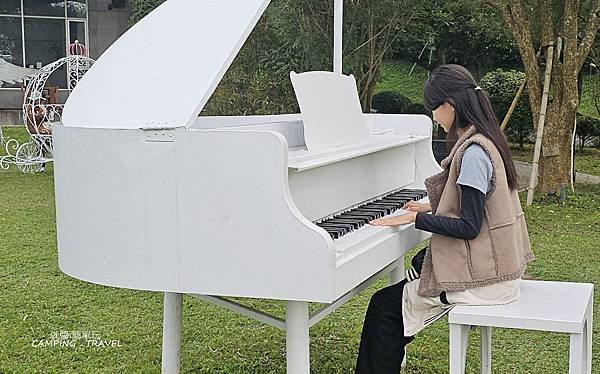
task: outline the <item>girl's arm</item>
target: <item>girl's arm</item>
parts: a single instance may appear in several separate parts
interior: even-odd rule
[[[459,239],[473,239],[478,236],[483,222],[485,199],[486,195],[478,189],[465,185],[461,185],[461,218],[454,218],[442,216],[431,215],[421,212],[417,213],[415,224],[416,228],[422,230]]]

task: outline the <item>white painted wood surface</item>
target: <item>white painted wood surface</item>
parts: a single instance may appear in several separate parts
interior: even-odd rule
[[[234,295],[292,300],[327,300],[331,297],[334,260],[333,241],[326,232],[313,224],[299,212],[292,199],[287,182],[287,147],[284,137],[275,132],[227,130],[181,132],[176,135],[178,232],[177,237],[180,252],[188,255],[179,265],[179,281],[181,285],[194,286],[200,294]],[[198,162],[216,156],[219,162]],[[307,268],[311,274],[307,278]]]
[[[343,70],[343,30],[344,32],[343,23],[343,9],[344,5],[343,0],[334,0],[334,40],[333,63],[333,71],[336,73],[342,74]]]
[[[297,126],[297,117],[283,117],[248,122],[241,118],[219,119],[235,126],[203,131],[181,129],[158,131],[74,128],[55,126],[55,163],[59,265],[64,272],[77,278],[99,284],[155,291],[332,302],[400,257],[424,236],[412,226],[393,228],[367,226],[334,242],[323,230],[309,221],[336,212],[395,189],[423,187],[422,173],[436,171],[429,141],[423,140],[365,154],[350,158],[340,154],[337,162],[299,172],[290,172],[285,132],[286,120],[292,128]],[[407,117],[406,127],[420,136],[432,131],[427,117]],[[408,135],[402,132],[402,116],[378,117],[371,118],[372,126],[396,124],[399,139]],[[313,275],[311,282],[299,282],[307,270]],[[289,272],[290,264],[299,272],[295,277]]]
[[[131,129],[147,127],[174,127],[191,125],[199,114],[269,3],[269,0],[168,0],[131,28],[107,49],[74,89],[67,102],[62,116],[64,125],[91,128],[110,128]]]
[[[482,330],[480,346],[481,373],[492,373],[491,341],[491,331],[493,327],[547,331],[569,334],[569,374],[592,374],[592,368],[593,284],[523,280],[520,287],[521,291],[520,299],[510,304],[491,306],[468,306],[458,305],[449,312],[450,344],[450,374],[464,374],[465,367],[466,348],[468,344],[468,337],[471,326],[480,326]]]
[[[306,146],[309,151],[315,151],[326,148],[367,141],[370,135],[362,112],[355,79],[352,75],[348,76],[337,73],[318,71],[297,74],[292,71],[290,75],[303,120]]]
[[[307,302],[291,301],[286,301],[286,348],[287,374],[310,374],[310,358],[309,319],[309,310]]]
[[[536,281],[523,280],[520,285],[521,295],[519,300],[509,304],[493,306],[457,306],[449,312],[449,323],[456,323],[507,328],[516,328],[545,331],[551,331],[568,333],[582,331],[589,299],[592,295],[593,285],[564,282]]]
[[[162,352],[162,366],[161,370],[162,374],[180,374],[181,334],[182,314],[182,307],[183,295],[176,293],[164,293],[163,312],[163,329]]]

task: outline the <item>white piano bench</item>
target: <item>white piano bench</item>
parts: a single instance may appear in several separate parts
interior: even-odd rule
[[[469,332],[479,325],[481,333],[481,362],[480,373],[491,374],[491,337],[492,327],[522,329],[566,333],[570,334],[569,374],[590,374],[592,363],[592,336],[593,284],[523,280],[520,287],[521,291],[520,300],[510,304],[493,306],[456,306],[449,313],[448,319],[450,331],[450,374],[464,374]]]

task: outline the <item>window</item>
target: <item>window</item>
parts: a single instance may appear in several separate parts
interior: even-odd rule
[[[109,10],[117,8],[122,8],[126,7],[126,0],[112,0],[111,4],[109,4],[108,8]]]
[[[67,3],[67,16],[70,17],[81,18],[85,18],[87,13],[87,4],[86,0],[68,0]]]
[[[23,0],[24,8],[24,15],[37,16],[42,16],[65,17],[65,1],[49,0]]]
[[[17,65],[28,67],[39,68],[65,56],[70,44],[76,40],[86,48],[79,48],[84,51],[87,47],[87,21],[88,9],[87,0],[0,0],[0,58]],[[62,88],[66,87],[66,72],[52,74],[49,82]]]
[[[82,21],[69,21],[69,44],[75,43],[77,41],[80,43],[84,43],[86,39],[85,36],[85,23]]]
[[[0,17],[0,57],[6,61],[16,65],[23,65],[22,40],[21,21],[21,17]]]
[[[35,68],[39,68],[65,56],[65,25],[64,20],[56,19],[47,19],[25,18],[25,46],[26,66],[32,66]],[[66,74],[59,74],[57,71],[49,80],[55,85],[62,87],[66,87]]]
[[[20,17],[21,13],[21,1],[19,0],[0,0],[0,14],[19,15]]]

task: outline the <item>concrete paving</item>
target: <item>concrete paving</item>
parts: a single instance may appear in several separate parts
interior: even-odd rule
[[[517,171],[518,177],[518,188],[521,189],[528,187],[531,173],[532,165],[528,163],[519,161],[514,161],[515,167]],[[576,175],[576,183],[595,184],[600,184],[600,176],[591,175],[577,172]],[[537,186],[537,179],[536,184]]]

